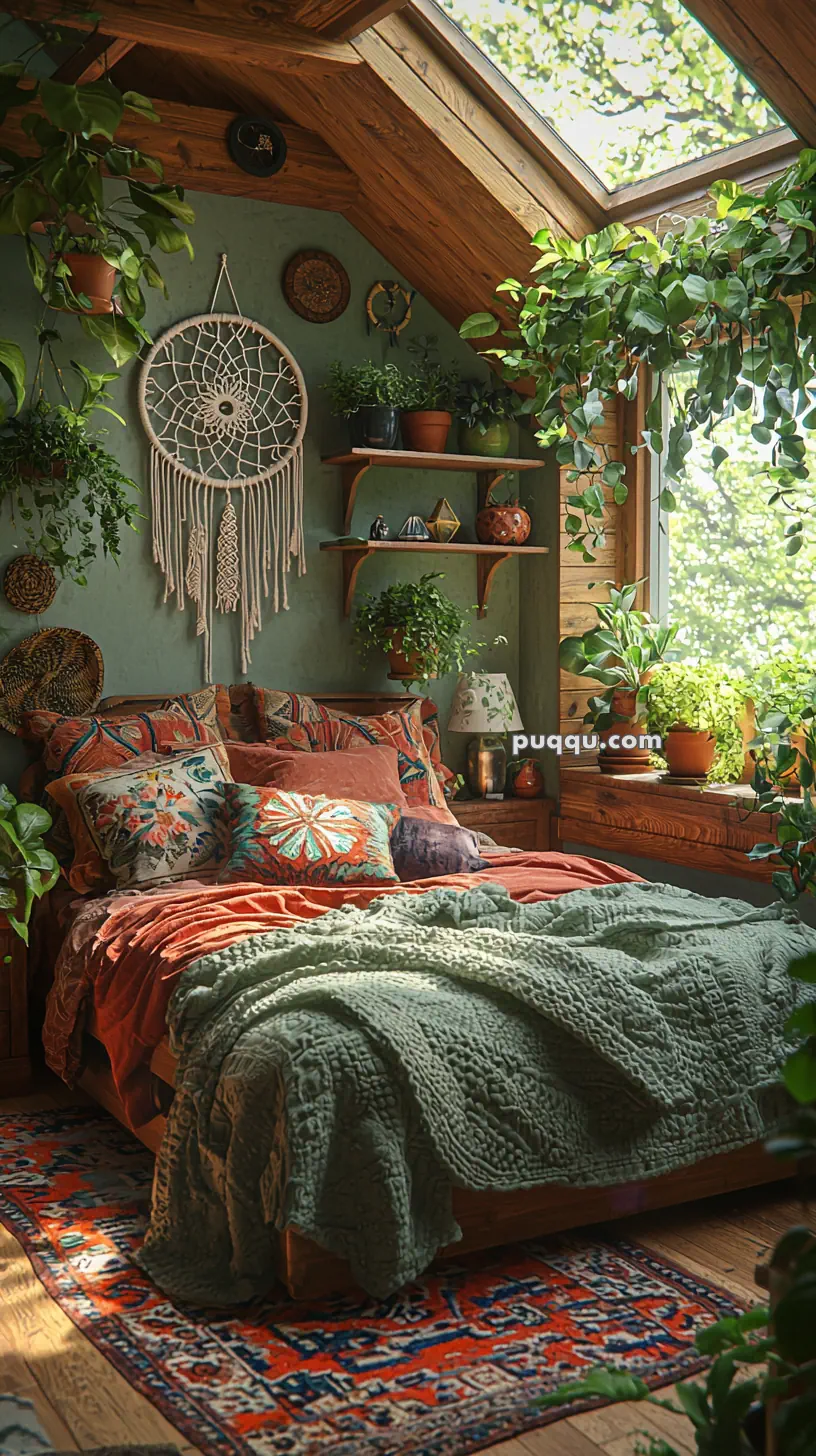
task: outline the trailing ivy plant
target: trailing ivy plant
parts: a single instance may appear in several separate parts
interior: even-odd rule
[[[434,584],[443,577],[444,573],[427,573],[416,582],[396,583],[377,595],[366,593],[357,612],[355,626],[360,658],[365,662],[374,650],[388,652],[396,646],[412,661],[413,675],[405,685],[463,669],[466,659],[479,651],[468,643],[465,636],[466,614]]]
[[[708,778],[715,783],[739,782],[745,768],[745,746],[740,724],[745,715],[748,685],[744,679],[731,677],[724,667],[709,663],[697,665],[681,661],[658,663],[649,684],[648,713],[649,728],[664,739],[676,723],[682,723],[693,730],[710,732],[716,739],[716,754]]]
[[[659,239],[649,228],[615,223],[579,241],[557,237],[545,227],[532,240],[539,253],[530,284],[511,278],[499,284],[512,325],[501,334],[506,343],[484,351],[499,358],[508,381],[532,379],[536,391],[523,407],[537,418],[541,446],[554,446],[573,486],[566,523],[571,548],[590,561],[603,540],[609,500],[619,506],[627,499],[626,462],[596,436],[605,408],[621,397],[632,401],[645,386],[641,364],[649,365],[658,387],[645,413],[645,427],[631,451],[646,449],[661,460],[663,509],[672,511],[695,429],[710,438],[718,423],[735,411],[758,411],[751,431],[759,442],[770,446],[769,503],[781,502],[789,511],[786,551],[793,555],[802,545],[803,516],[810,505],[804,434],[816,427],[816,302],[805,301],[798,315],[794,302],[816,289],[816,150],[805,149],[796,162],[761,194],[745,193],[735,181],[718,181],[710,189],[717,217],[689,217]],[[483,312],[471,315],[459,329],[469,340],[494,335],[502,328],[498,316]],[[672,395],[673,421],[664,440],[661,380]],[[713,444],[710,467],[715,472],[728,456],[722,445]],[[679,366],[693,377],[681,394],[672,379]]]
[[[612,709],[614,696],[619,691],[634,691],[636,711],[646,707],[650,695],[649,677],[652,671],[671,649],[678,631],[677,626],[665,626],[634,606],[640,583],[627,584],[619,588],[612,582],[604,582],[609,588],[609,602],[594,604],[600,624],[579,637],[567,637],[561,641],[559,651],[560,665],[564,670],[599,682],[606,687],[606,692],[589,698],[585,720],[601,731],[628,718]]]
[[[20,152],[5,146],[0,153],[0,233],[20,235],[24,240],[26,258],[36,289],[49,307],[79,313],[85,333],[102,343],[117,365],[123,364],[151,341],[141,322],[146,310],[142,284],[168,292],[152,250],[170,254],[192,248],[186,229],[195,219],[182,187],[164,182],[162,162],[116,136],[127,111],[153,123],[160,121],[149,99],[134,91],[121,92],[108,78],[73,86],[28,74],[25,59],[3,67],[0,76],[0,125],[11,112],[22,111],[17,124],[29,142]],[[97,252],[116,270],[115,313],[94,316],[86,313],[91,301],[72,289],[69,255],[76,252]],[[105,201],[104,176],[123,179],[125,193]],[[36,223],[46,238],[44,251],[32,231]]]

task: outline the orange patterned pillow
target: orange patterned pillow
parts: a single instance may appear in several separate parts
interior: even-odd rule
[[[252,881],[275,884],[357,886],[372,886],[399,883],[390,850],[390,834],[400,816],[397,806],[327,798],[262,787],[230,783],[223,789],[231,818],[232,852],[225,872],[219,878],[231,882]]]
[[[23,736],[44,741],[43,762],[48,775],[55,778],[76,772],[92,772],[121,765],[143,754],[172,752],[197,743],[218,743],[220,737],[183,707],[155,710],[117,719],[105,719],[95,716],[68,718],[49,712],[34,710],[23,715]]]

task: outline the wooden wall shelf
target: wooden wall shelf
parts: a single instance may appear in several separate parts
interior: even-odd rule
[[[416,552],[470,555],[477,557],[478,617],[484,617],[495,573],[499,566],[514,556],[548,554],[549,548],[542,546],[500,546],[475,543],[437,543],[430,541],[412,541],[386,540],[361,543],[328,541],[321,543],[320,550],[342,553],[344,615],[350,615],[357,578],[362,563],[375,552]]]
[[[323,463],[337,465],[342,469],[343,515],[343,533],[349,535],[357,490],[364,475],[371,467],[472,472],[476,472],[478,487],[478,508],[482,509],[490,502],[492,491],[508,473],[542,468],[545,461],[515,458],[495,458],[471,455],[397,450],[371,450],[363,448],[355,448],[344,454],[323,457]]]

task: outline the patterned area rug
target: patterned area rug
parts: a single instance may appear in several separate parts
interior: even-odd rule
[[[79,1110],[0,1116],[0,1218],[23,1244],[42,1283],[88,1338],[194,1445],[214,1456],[461,1456],[557,1418],[530,1405],[570,1374],[604,1361],[626,1367],[656,1386],[673,1382],[698,1368],[692,1342],[697,1328],[739,1308],[730,1296],[634,1246],[570,1238],[526,1243],[449,1263],[382,1303],[345,1296],[309,1307],[284,1299],[260,1301],[233,1311],[173,1307],[133,1263],[149,1205],[152,1159],[139,1143],[106,1114]]]

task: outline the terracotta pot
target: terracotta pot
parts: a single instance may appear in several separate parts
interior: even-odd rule
[[[406,683],[419,682],[424,680],[425,675],[418,669],[419,653],[415,651],[405,654],[402,649],[403,632],[399,630],[393,633],[393,646],[388,651],[389,670],[388,679]]]
[[[684,724],[675,723],[667,735],[663,747],[663,753],[667,761],[670,774],[677,777],[698,778],[702,779],[706,777],[712,766],[716,752],[716,738],[707,730],[694,730]]]
[[[623,719],[600,731],[599,736],[603,744],[607,745],[611,736],[639,738],[649,732],[646,721],[637,717],[637,695],[634,689],[616,689],[611,700],[612,711]],[[599,766],[602,773],[639,774],[652,772],[649,748],[625,747],[620,744],[616,747],[604,747],[599,754]]]
[[[401,416],[401,427],[403,444],[406,449],[425,453],[444,453],[452,421],[452,415],[445,411],[404,411]]]
[[[37,480],[46,486],[48,482],[65,480],[67,467],[65,459],[53,458],[49,470],[43,470],[29,462],[22,462],[17,469],[21,478]]]
[[[478,512],[475,521],[477,540],[483,544],[510,545],[521,545],[529,538],[532,524],[529,513],[516,503],[509,505],[489,505]]]
[[[543,775],[540,765],[533,760],[526,760],[514,776],[512,782],[512,795],[523,799],[539,797],[543,790]]]
[[[497,458],[507,456],[510,443],[510,422],[506,420],[497,420],[482,433],[478,426],[470,427],[460,425],[460,449],[463,454]]]
[[[112,293],[116,279],[116,270],[101,255],[92,253],[66,253],[64,259],[70,270],[70,286],[75,294],[84,294],[91,300],[91,308],[82,311],[87,314],[92,315],[107,314],[113,312]]]

